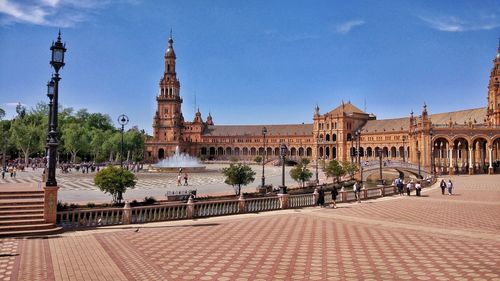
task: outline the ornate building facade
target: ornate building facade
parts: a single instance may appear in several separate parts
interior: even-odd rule
[[[258,155],[263,156],[267,162],[279,158],[279,146],[284,143],[288,148],[288,158],[294,159],[307,158],[312,160],[369,161],[378,159],[380,155],[386,160],[419,163],[428,170],[432,170],[437,173],[489,173],[500,172],[500,66],[500,44],[493,64],[488,87],[488,103],[486,108],[468,109],[460,111],[434,114],[429,114],[425,103],[418,117],[412,112],[409,117],[379,120],[374,115],[364,112],[349,102],[341,104],[331,111],[321,114],[319,106],[315,108],[311,124],[270,125],[215,125],[210,113],[204,121],[198,109],[192,121],[185,121],[181,107],[180,83],[176,75],[176,57],[173,46],[173,39],[169,38],[168,45],[165,55],[165,70],[159,85],[159,91],[156,97],[157,110],[153,119],[153,137],[146,142],[146,156],[149,160],[156,161],[172,155],[178,146],[182,152],[192,155],[217,160],[228,160],[232,158],[252,160]]]

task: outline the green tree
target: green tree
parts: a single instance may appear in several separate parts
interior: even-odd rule
[[[334,160],[331,160],[328,164],[327,163],[323,169],[323,170],[327,177],[331,177],[335,180],[333,181],[340,182],[340,178],[344,175],[345,175],[346,171],[343,169],[342,165],[340,165],[338,161]]]
[[[247,165],[242,164],[238,163],[236,164],[230,164],[230,166],[226,168],[223,168],[222,172],[226,178],[225,183],[232,186],[237,196],[241,195],[241,185],[247,185],[255,180],[255,172]]]
[[[89,131],[84,127],[77,123],[71,123],[67,124],[63,130],[62,138],[64,139],[64,149],[72,155],[72,162],[75,163],[77,154],[80,150],[85,153],[88,150],[90,142],[90,138]]]
[[[112,166],[108,166],[98,172],[95,176],[94,181],[95,185],[99,187],[99,189],[105,193],[109,193],[112,197],[113,203],[117,203],[119,200],[119,194],[122,194],[126,192],[127,188],[131,188],[135,187],[137,181],[136,177],[132,172],[116,167]]]
[[[300,184],[302,184],[302,188],[303,187],[305,186],[305,182],[309,180],[312,176],[313,174],[308,168],[307,170],[307,166],[302,163],[300,163],[290,170],[290,174],[291,178]]]
[[[255,157],[254,160],[256,163],[260,164],[262,162],[263,158],[263,157],[259,155]]]
[[[29,114],[23,113],[17,118],[12,122],[10,130],[10,142],[12,142],[15,147],[23,152],[25,159],[25,164],[28,164],[30,153],[34,152],[42,148],[43,144],[46,139],[46,124],[41,124],[43,119],[36,118],[33,114]]]
[[[357,165],[354,163],[347,161],[343,161],[342,164],[343,170],[344,168],[345,173],[349,175],[351,179],[353,178],[355,173],[359,170]]]
[[[2,120],[4,118],[6,113],[4,109],[0,108],[0,120]]]
[[[137,127],[133,127],[133,128],[127,131],[124,135],[124,151],[129,152],[126,154],[131,156],[132,161],[141,161],[143,158],[144,147],[145,137],[143,133]],[[131,160],[128,158],[127,156],[127,160]]]

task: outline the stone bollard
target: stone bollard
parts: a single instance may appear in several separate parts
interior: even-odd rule
[[[188,200],[186,204],[187,204],[187,219],[192,219],[194,216],[194,201],[192,195],[191,195]]]
[[[367,188],[363,186],[362,190],[363,194],[363,198],[366,199],[368,199],[368,195],[367,191],[369,190],[365,189]]]
[[[124,206],[123,209],[123,224],[131,224],[132,222],[132,210],[130,204],[130,202],[126,201]]]
[[[245,200],[243,194],[240,194],[238,201],[239,205],[239,213],[246,213],[246,207]]]
[[[55,186],[45,186],[43,187],[44,193],[44,219],[46,223],[56,223],[57,217],[57,195],[59,187]]]
[[[283,209],[287,209],[288,207],[288,203],[289,195],[287,194],[278,194],[278,197],[280,201],[280,208]]]
[[[347,192],[343,190],[342,190],[338,193],[340,193],[341,202],[347,202]]]

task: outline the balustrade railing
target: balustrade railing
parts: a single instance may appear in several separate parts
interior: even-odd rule
[[[266,198],[262,198],[246,199],[245,201],[246,211],[249,212],[254,212],[267,211],[280,209],[280,201],[278,197],[264,197]]]
[[[295,208],[315,205],[315,198],[313,194],[302,194],[300,195],[293,195],[289,196],[288,206],[291,208]]]
[[[98,226],[114,225],[123,224],[123,208],[104,208],[102,209],[85,209],[81,210],[77,209],[68,211],[57,212],[57,223],[61,226],[65,228],[91,227]]]
[[[218,201],[198,202],[194,204],[194,212],[193,217],[203,217],[214,216],[225,215],[236,214],[240,212],[239,204],[239,200],[228,200],[224,201]]]
[[[163,221],[186,219],[243,213],[267,211],[289,208],[297,208],[310,206],[314,206],[319,194],[313,193],[314,194],[290,195],[286,195],[271,197],[229,200],[207,201],[194,202],[190,200],[186,203],[131,207],[127,203],[124,208],[77,209],[68,211],[62,211],[57,213],[57,223],[64,228],[78,228],[128,224],[134,224]],[[394,194],[394,186],[383,186],[385,187],[370,188],[362,191],[360,195],[363,199],[368,198],[375,198],[384,195],[389,195]],[[347,202],[355,200],[355,196],[353,191],[340,191],[336,202]],[[325,204],[331,203],[331,192],[325,192]]]
[[[161,205],[147,206],[135,207],[131,208],[131,223],[142,223],[160,221],[174,220],[183,219],[187,219],[187,208],[186,204],[177,204],[175,205]]]

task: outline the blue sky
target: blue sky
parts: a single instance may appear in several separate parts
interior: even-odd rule
[[[46,84],[51,75],[49,46],[60,28],[68,49],[65,68],[61,72],[60,101],[65,107],[86,108],[91,112],[108,113],[114,121],[123,112],[130,117],[130,126],[136,125],[150,132],[156,106],[155,97],[164,65],[163,58],[170,29],[173,33],[185,120],[190,121],[194,118],[195,98],[204,119],[210,110],[216,124],[268,124],[311,123],[314,106],[318,103],[322,113],[331,110],[344,100],[366,109],[381,119],[406,116],[413,110],[419,114],[425,101],[431,113],[445,112],[486,106],[488,76],[497,51],[500,34],[500,0],[464,1],[329,1],[276,1],[260,0],[238,1],[212,1],[70,0],[42,0],[22,1],[0,0],[0,106],[7,110],[8,119],[15,114],[14,105],[20,102],[30,107],[40,101],[46,101]]]

